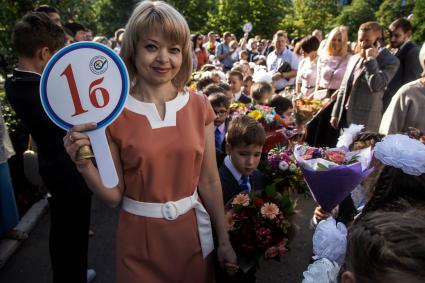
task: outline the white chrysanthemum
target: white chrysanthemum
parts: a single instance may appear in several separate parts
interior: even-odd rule
[[[284,171],[288,170],[289,166],[287,162],[285,161],[281,161],[278,166],[279,170]]]

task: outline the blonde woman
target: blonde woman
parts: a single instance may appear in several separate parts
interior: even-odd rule
[[[347,46],[348,39],[347,30],[345,26],[340,26],[333,29],[329,34],[324,47],[320,52],[318,61],[316,85],[316,90],[327,89],[329,94],[333,93],[339,88],[347,66],[348,61],[350,57],[348,53],[348,44]]]
[[[330,32],[323,49],[320,50],[317,66],[317,75],[314,95],[316,96],[321,89],[324,95],[319,95],[323,98],[331,98],[331,103],[316,116],[307,126],[307,136],[306,141],[313,146],[326,146],[333,147],[336,145],[339,132],[330,126],[329,122],[336,95],[336,90],[339,89],[351,55],[349,55],[347,41],[348,41],[347,30],[343,25],[335,28]]]
[[[121,55],[129,72],[131,88],[126,107],[121,115],[108,129],[109,144],[119,176],[119,185],[112,189],[106,189],[101,182],[98,171],[90,160],[80,161],[75,160],[76,153],[81,146],[89,143],[89,139],[82,131],[90,129],[91,125],[81,125],[68,132],[64,140],[65,147],[92,191],[108,204],[115,207],[122,202],[117,235],[117,282],[122,283],[155,282],[214,282],[211,223],[215,229],[218,241],[218,259],[230,274],[237,271],[236,256],[230,244],[226,229],[221,187],[216,165],[213,126],[215,114],[206,97],[187,92],[184,87],[190,77],[192,65],[189,28],[183,16],[168,4],[158,1],[143,1],[135,8],[127,24],[121,51]]]

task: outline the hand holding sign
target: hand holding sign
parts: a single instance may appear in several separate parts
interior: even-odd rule
[[[43,72],[40,87],[40,95],[43,106],[50,119],[60,127],[66,130],[70,130],[76,125],[91,123],[96,123],[98,127],[86,133],[90,138],[102,182],[106,187],[111,188],[118,184],[118,179],[105,133],[106,127],[115,120],[122,110],[128,95],[128,87],[129,81],[126,69],[121,59],[116,55],[114,51],[104,45],[92,42],[83,42],[70,45],[62,49],[53,56]]]

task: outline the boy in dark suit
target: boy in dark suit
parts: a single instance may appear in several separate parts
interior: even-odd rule
[[[230,103],[226,96],[223,93],[217,92],[209,95],[208,99],[214,110],[216,117],[214,121],[214,125],[215,129],[214,130],[215,139],[216,155],[218,169],[221,166],[223,162],[226,155],[225,152],[225,138],[228,126],[229,120],[228,115],[229,117],[229,111]]]
[[[227,155],[219,171],[223,192],[224,203],[226,203],[234,196],[243,191],[250,192],[250,191],[263,188],[263,174],[256,169],[260,161],[263,145],[265,141],[265,132],[262,126],[254,119],[247,116],[240,116],[232,120],[229,124],[225,146]]]
[[[235,70],[233,71],[228,72],[228,81],[230,85],[232,93],[233,93],[233,99],[235,102],[239,102],[245,104],[250,104],[251,102],[251,98],[245,94],[244,94],[242,90],[243,82],[243,74],[240,72]]]
[[[50,231],[49,244],[54,283],[85,283],[93,279],[94,271],[87,272],[88,235],[89,231],[91,203],[91,193],[84,180],[67,154],[63,145],[63,138],[66,132],[58,127],[49,119],[42,106],[39,93],[39,87],[41,75],[48,61],[56,51],[63,47],[66,41],[66,36],[62,28],[56,24],[44,13],[35,12],[26,14],[15,26],[12,37],[13,44],[18,55],[18,68],[14,70],[13,76],[7,79],[5,85],[6,95],[15,112],[36,142],[38,149],[39,172],[44,184],[51,195],[49,199],[50,215]]]
[[[265,132],[262,126],[254,119],[247,116],[240,116],[235,118],[230,122],[226,139],[226,151],[227,155],[223,163],[220,168],[219,173],[223,192],[224,204],[228,203],[233,197],[242,192],[250,192],[254,190],[264,189],[264,181],[263,174],[256,169],[260,161],[263,145],[265,141]],[[256,268],[254,266],[245,273],[239,269],[237,274],[230,277],[222,272],[218,274],[218,282],[236,282],[252,283],[256,282],[255,276]]]

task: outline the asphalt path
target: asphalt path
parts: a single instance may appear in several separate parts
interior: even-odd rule
[[[290,244],[290,250],[279,262],[274,260],[261,263],[257,273],[258,283],[297,283],[302,281],[302,273],[310,262],[312,247],[312,232],[309,228],[309,222],[315,205],[313,201],[300,196],[296,213],[293,218],[295,234]],[[51,283],[51,270],[48,249],[48,237],[50,216],[47,212],[27,239],[0,271],[0,283]],[[90,237],[88,262],[90,268],[94,268],[98,274],[94,283],[115,283],[115,233],[119,209],[111,209],[93,197],[91,226],[96,235]],[[72,265],[69,270],[72,272]]]

